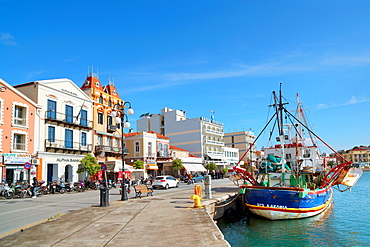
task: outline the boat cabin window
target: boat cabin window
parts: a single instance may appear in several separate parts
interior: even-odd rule
[[[305,154],[302,156],[305,158],[310,158],[310,154],[309,150],[305,150]]]

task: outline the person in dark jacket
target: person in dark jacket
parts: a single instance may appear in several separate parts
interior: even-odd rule
[[[38,182],[36,177],[33,177],[32,188],[33,186],[33,194],[32,198],[36,198],[36,195],[38,187]]]

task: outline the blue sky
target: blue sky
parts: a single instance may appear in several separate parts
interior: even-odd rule
[[[159,113],[163,107],[186,110],[188,118],[204,116],[209,117],[212,108],[216,120],[224,123],[225,132],[252,129],[257,135],[266,122],[272,91],[279,90],[279,83],[283,81],[283,91],[286,98],[294,102],[297,92],[310,112],[309,117],[316,133],[336,150],[347,149],[360,145],[370,145],[369,117],[370,101],[370,17],[370,1],[217,1],[173,1],[82,1],[38,1],[0,0],[0,77],[12,85],[43,79],[70,78],[80,87],[86,77],[88,67],[97,69],[102,83],[106,84],[109,77],[113,78],[121,98],[132,103],[135,113],[130,119],[132,123],[143,113]],[[258,149],[267,143],[257,143]]]

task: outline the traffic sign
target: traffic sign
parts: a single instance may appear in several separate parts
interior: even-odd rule
[[[108,170],[107,169],[107,165],[106,164],[102,164],[101,166],[101,170],[104,171]]]
[[[25,162],[24,165],[25,170],[26,169],[30,169],[31,168],[31,164],[29,162]]]

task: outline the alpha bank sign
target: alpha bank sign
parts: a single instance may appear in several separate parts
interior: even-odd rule
[[[4,161],[2,162],[5,164],[23,164],[27,162],[31,162],[31,155],[29,154],[22,154],[8,153],[4,153],[3,156]]]

